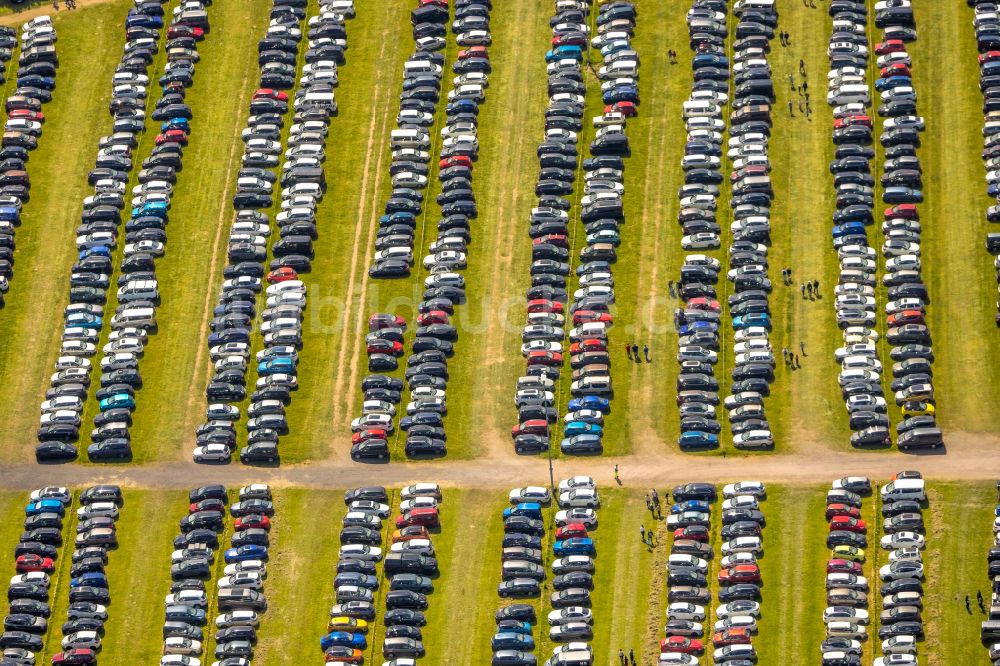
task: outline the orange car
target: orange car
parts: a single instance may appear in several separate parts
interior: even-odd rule
[[[749,629],[744,627],[731,627],[714,633],[712,639],[713,645],[718,648],[729,645],[740,644],[749,644],[751,641],[751,635]]]
[[[417,525],[411,525],[394,531],[391,536],[392,543],[396,543],[418,539],[429,539],[429,533],[425,526]]]

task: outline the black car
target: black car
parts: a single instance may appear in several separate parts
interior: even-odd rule
[[[519,622],[527,622],[533,624],[536,622],[536,614],[533,606],[526,604],[516,604],[516,603],[504,607],[498,610],[495,614],[495,620],[498,622],[506,620],[515,620]],[[388,623],[388,616],[386,619]]]
[[[705,483],[690,483],[685,485],[675,487],[673,490],[673,496],[675,501],[680,502],[691,500],[700,500],[714,502],[717,497],[717,492],[714,485]]]

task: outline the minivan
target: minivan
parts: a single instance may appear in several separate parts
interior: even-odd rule
[[[936,427],[928,427],[924,428],[916,428],[898,435],[897,444],[900,450],[931,448],[936,448],[943,445],[942,436],[942,431]]]
[[[217,599],[219,611],[242,610],[247,610],[264,611],[267,607],[266,599],[259,591],[245,588],[230,588],[219,590]]]
[[[881,497],[883,501],[913,500],[922,501],[926,499],[924,479],[898,479],[883,486],[880,491]]]
[[[128,327],[149,328],[156,328],[156,323],[155,312],[154,308],[148,307],[137,307],[135,308],[127,308],[112,317],[111,322],[112,329],[116,330]]]
[[[390,144],[392,148],[420,148],[425,149],[430,146],[430,142],[429,135],[422,131],[414,129],[398,129],[391,131],[390,140]]]

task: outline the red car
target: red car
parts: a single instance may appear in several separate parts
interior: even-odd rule
[[[355,444],[372,439],[386,439],[388,435],[387,431],[383,429],[369,429],[358,432],[352,434],[352,444]]]
[[[906,45],[902,40],[896,39],[890,39],[876,44],[874,48],[875,53],[880,55],[891,52],[906,52]]]
[[[569,538],[584,538],[588,537],[588,532],[586,526],[581,523],[569,523],[557,529],[555,538],[557,540],[561,540]]]
[[[767,175],[769,170],[767,166],[755,165],[753,166],[748,166],[732,172],[730,177],[732,182],[734,183],[747,177]]]
[[[489,58],[488,49],[484,46],[478,45],[476,46],[472,46],[458,52],[457,57],[460,60],[471,57],[479,57],[487,59]]]
[[[836,516],[845,516],[855,518],[860,518],[861,514],[860,509],[845,504],[836,503],[830,504],[826,507],[825,518],[829,520]]]
[[[886,218],[897,217],[912,219],[919,219],[919,213],[916,204],[898,204],[884,210],[884,215]]]
[[[266,280],[269,284],[273,284],[296,279],[298,278],[297,272],[293,269],[289,267],[280,267],[266,274]]]
[[[270,523],[269,519],[266,515],[252,514],[237,518],[234,523],[234,530],[240,531],[248,529],[261,529],[269,531],[270,527]]]
[[[94,650],[85,648],[67,650],[54,654],[51,661],[52,664],[72,664],[76,665],[83,664],[96,664],[96,653]]]
[[[209,498],[209,499],[189,504],[189,513],[194,513],[202,511],[220,511],[224,513],[226,510],[226,505],[224,501],[214,498]]]
[[[704,650],[704,644],[699,640],[681,636],[671,636],[661,640],[660,645],[661,653],[665,653],[670,652],[688,654],[701,655]]]
[[[441,310],[431,310],[429,312],[419,315],[417,319],[417,326],[423,326],[433,324],[449,324],[449,317],[447,313]]]
[[[544,299],[535,299],[527,302],[527,311],[530,313],[562,313],[564,307],[561,302]]]
[[[700,525],[692,525],[675,529],[672,535],[674,539],[692,540],[704,543],[709,542],[709,531],[707,527]]]
[[[832,559],[828,561],[826,569],[827,573],[847,573],[861,575],[863,571],[861,563],[843,559]]]
[[[366,350],[368,354],[389,354],[395,356],[399,356],[403,354],[404,348],[401,342],[381,339],[377,339],[367,343]]]
[[[610,313],[593,311],[594,310],[577,310],[573,315],[573,323],[576,325],[593,322],[601,322],[609,324],[609,325],[613,323],[613,318]]]
[[[740,583],[759,583],[761,579],[759,567],[753,564],[747,564],[733,566],[719,572],[718,579],[719,583],[725,585]]]
[[[835,119],[833,125],[835,129],[840,128],[854,126],[862,126],[872,128],[873,124],[872,119],[866,115],[853,115],[842,118]]]
[[[839,530],[860,533],[864,533],[867,528],[866,523],[859,519],[846,516],[834,516],[829,523],[829,531],[835,531]]]
[[[720,303],[716,300],[703,297],[691,298],[687,303],[687,307],[693,309],[705,311],[721,312],[721,308]]]
[[[447,0],[419,0],[419,5],[422,6],[431,5],[435,5],[446,8],[449,6]]]
[[[891,315],[887,318],[887,322],[888,326],[899,326],[905,324],[924,324],[924,313],[918,310],[904,310],[895,314]]]
[[[638,112],[636,105],[632,102],[626,101],[621,101],[610,105],[605,105],[604,113],[616,112],[620,112],[627,118],[637,116]]]
[[[185,25],[171,25],[167,33],[169,39],[188,37],[192,37],[201,40],[204,36],[204,30],[201,28]]]
[[[20,118],[43,123],[45,122],[44,114],[39,111],[32,111],[28,109],[13,109],[8,114],[8,118]]]
[[[256,90],[253,94],[252,99],[258,99],[267,98],[287,102],[289,98],[288,94],[285,92],[268,88],[263,88]]]
[[[553,48],[565,45],[587,47],[586,37],[579,35],[556,35],[551,40],[551,44]]]
[[[512,438],[522,434],[532,434],[545,436],[549,436],[549,425],[546,420],[538,419],[534,419],[523,422],[511,429]]]
[[[607,351],[607,341],[598,339],[585,339],[571,345],[569,350],[570,354],[576,354],[591,351],[596,351],[598,352]]]
[[[155,145],[161,145],[165,143],[178,143],[182,145],[187,145],[188,139],[187,133],[179,129],[172,129],[160,134],[155,137]]]
[[[563,355],[558,352],[540,350],[529,352],[527,358],[527,366],[537,365],[556,366],[563,364]]]
[[[992,50],[993,51],[988,51],[979,55],[978,58],[980,64],[993,61],[1000,59],[1000,51]]]
[[[552,244],[560,247],[567,248],[569,245],[567,236],[563,234],[548,234],[543,236],[533,239],[533,245],[539,245],[545,243]]]
[[[54,571],[54,562],[52,558],[44,557],[31,553],[16,557],[16,569],[19,573],[40,572],[50,573]]]
[[[892,63],[880,69],[880,74],[882,77],[897,76],[911,76],[911,72],[908,66],[904,63]]]
[[[368,322],[369,331],[372,332],[387,328],[405,328],[406,324],[403,317],[385,313],[377,313],[370,316]]]
[[[422,526],[430,528],[440,526],[440,520],[437,508],[425,507],[427,508],[415,508],[401,515],[396,517],[396,527],[400,529],[412,526]]]
[[[439,168],[443,169],[455,166],[459,166],[472,167],[472,161],[468,156],[462,155],[458,155],[454,156],[450,156],[439,161]]]
[[[745,627],[731,627],[714,633],[712,639],[713,646],[717,648],[729,645],[742,644],[749,644],[751,641],[751,635],[749,629]]]

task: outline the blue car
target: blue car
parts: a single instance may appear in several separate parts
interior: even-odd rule
[[[135,406],[134,398],[126,393],[119,394],[115,394],[98,402],[101,411],[106,411],[111,409],[124,408],[134,410]]]
[[[883,91],[898,86],[912,86],[912,79],[907,76],[898,75],[894,76],[886,77],[876,79],[874,86],[879,91]]]
[[[95,245],[97,246],[92,246],[80,251],[78,257],[81,260],[91,256],[97,255],[111,257],[111,251],[109,247],[105,245]]]
[[[188,119],[184,118],[173,118],[166,121],[161,124],[161,131],[166,131],[170,129],[181,129],[187,131],[191,128]]]
[[[44,499],[27,505],[25,509],[25,515],[31,516],[43,513],[56,513],[61,516],[65,514],[65,508],[61,501],[54,499]]]
[[[866,228],[864,223],[859,221],[851,221],[836,225],[832,229],[832,236],[836,238],[853,235],[866,235]]]
[[[264,376],[279,373],[295,373],[295,363],[293,359],[286,357],[277,357],[263,361],[258,364],[258,376]]]
[[[769,331],[771,330],[770,316],[766,313],[751,313],[746,315],[734,317],[732,320],[733,329],[738,330],[751,327],[763,327]]]
[[[600,436],[603,431],[602,426],[595,424],[582,421],[571,421],[564,426],[564,436],[567,437],[584,434],[591,434]]]
[[[887,187],[883,192],[883,202],[895,204],[899,203],[919,203],[923,201],[922,191],[917,189],[904,187]]]
[[[253,544],[249,544],[234,548],[226,549],[224,557],[227,564],[258,559],[268,561],[268,550],[265,546]]]
[[[505,633],[514,633],[530,635],[532,634],[532,625],[527,622],[520,622],[512,620],[504,620],[502,623],[502,627],[501,631]]]
[[[589,409],[599,411],[606,413],[610,410],[610,400],[599,396],[583,396],[585,397],[575,398],[569,401],[568,406],[568,411],[576,411],[584,409]]]
[[[507,650],[513,650],[530,651],[534,649],[534,641],[532,636],[519,633],[509,632],[501,632],[494,635],[491,640],[491,647],[494,651]]]
[[[405,224],[415,224],[416,218],[413,213],[403,212],[396,212],[390,214],[382,215],[379,220],[379,225],[382,226],[400,223]]]
[[[687,501],[677,503],[671,506],[670,511],[673,514],[684,513],[682,512],[689,511],[707,512],[710,510],[710,506],[707,502],[699,500],[689,500]]]
[[[17,82],[18,87],[34,87],[52,91],[55,86],[55,78],[38,75],[29,75],[22,77],[18,77]]]
[[[165,202],[148,202],[132,209],[131,214],[133,218],[143,216],[154,216],[163,218],[167,216],[168,204]]]
[[[562,45],[545,53],[545,59],[548,64],[565,58],[571,58],[581,62],[583,58],[583,51],[579,46],[571,45]]]
[[[333,646],[342,646],[362,650],[366,649],[367,643],[365,636],[359,633],[353,633],[338,631],[329,633],[321,638],[320,642],[321,648],[324,651]]]
[[[602,98],[605,105],[626,101],[639,105],[639,95],[637,86],[627,85],[616,86],[604,92]]]
[[[87,572],[78,577],[70,579],[70,588],[85,587],[95,587],[107,589],[108,583],[106,575],[100,572]]]
[[[582,537],[572,538],[556,541],[553,546],[553,551],[556,557],[561,557],[571,555],[594,555],[596,552],[592,538]]]
[[[704,53],[695,56],[692,60],[692,67],[713,67],[728,68],[729,64],[728,58],[720,54]]]
[[[512,516],[526,516],[535,519],[542,519],[541,507],[540,503],[528,502],[520,503],[513,507],[508,507],[503,510],[503,518],[506,519]]]
[[[626,39],[615,39],[603,45],[600,50],[601,54],[605,57],[623,50],[629,50],[633,48],[633,45]]]
[[[162,17],[135,13],[130,13],[126,20],[126,28],[134,27],[161,28],[164,23]]]
[[[680,336],[686,336],[698,331],[717,332],[719,328],[718,322],[702,321],[694,321],[680,326],[678,332]]]
[[[698,448],[713,448],[719,446],[719,438],[715,434],[702,431],[686,431],[680,435],[678,443],[681,449]]]
[[[65,317],[65,327],[78,327],[96,329],[102,328],[103,322],[102,318],[96,315],[89,313],[84,312],[80,313],[73,313]]]
[[[18,208],[10,206],[0,206],[0,221],[17,222],[20,220],[20,212]]]

